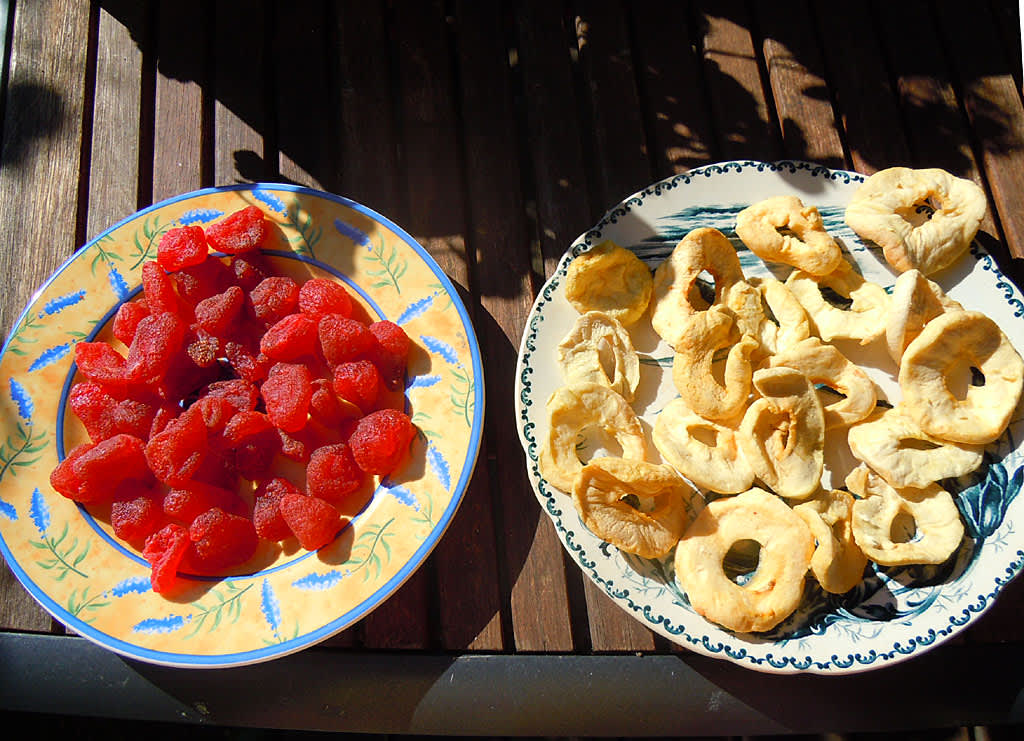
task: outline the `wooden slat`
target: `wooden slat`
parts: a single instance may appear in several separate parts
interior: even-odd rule
[[[123,2],[108,2],[100,9],[97,48],[96,81],[93,103],[92,132],[86,233],[89,240],[108,227],[135,212],[139,206],[140,122],[142,108],[143,52],[135,39],[149,37],[148,14],[145,5]]]
[[[635,66],[642,92],[641,103],[649,136],[648,151],[655,178],[664,178],[713,161],[714,135],[706,103],[707,95],[700,69],[700,62],[689,41],[696,33],[684,4],[672,2],[663,3],[635,3],[631,8],[637,43],[633,50]]]
[[[0,274],[6,275],[4,300],[0,306],[0,323],[5,337],[11,332],[20,311],[33,292],[78,246],[76,201],[78,192],[83,118],[86,97],[86,61],[89,44],[90,8],[81,2],[46,2],[18,3],[13,19],[12,40],[0,166],[0,202],[11,204],[5,211],[5,237],[8,248],[0,250]],[[15,630],[50,631],[52,620],[17,583],[6,564],[0,565],[0,626]]]
[[[404,218],[397,192],[398,166],[390,67],[391,61],[383,4],[365,3],[360,13],[348,13],[342,4],[330,4],[328,22],[329,50],[328,77],[332,96],[328,115],[333,134],[329,151],[331,168],[325,185],[330,191],[353,199],[401,222]],[[328,641],[331,646],[350,646],[360,642],[365,620]],[[404,599],[401,592],[388,601]]]
[[[950,57],[974,139],[980,148],[980,159],[1007,247],[1014,257],[1024,257],[1024,215],[1020,207],[1020,195],[1024,189],[1024,115],[1019,88],[1012,75],[1017,60],[1011,61],[1003,51],[993,18],[986,7],[980,7],[974,12],[964,13],[960,7],[941,1],[937,16],[945,43],[951,48],[953,44],[961,45]]]
[[[264,137],[267,124],[266,108],[265,3],[257,1],[224,0],[216,3],[214,53],[215,130],[214,135],[214,185],[265,180],[276,172],[276,163],[267,161]]]
[[[782,137],[785,157],[804,160],[831,167],[843,167],[845,162],[842,144],[838,132],[820,55],[807,4],[799,0],[787,1],[760,7],[757,18],[763,37],[762,48]]]
[[[580,3],[577,9],[576,33],[589,117],[592,122],[592,156],[597,185],[594,191],[600,200],[594,218],[650,183],[653,178],[633,64],[627,19],[620,7],[605,3]],[[601,588],[588,578],[584,582],[592,651],[648,651],[654,648],[653,632],[615,604]]]
[[[283,180],[325,190],[332,168],[329,109],[330,103],[327,78],[327,10],[322,0],[293,0],[285,5],[273,3],[273,71],[275,83],[275,111],[278,153],[277,168]]]
[[[946,57],[933,23],[920,23],[921,18],[930,18],[930,5],[923,2],[909,2],[896,5],[875,6],[876,27],[880,28],[885,50],[900,101],[900,107],[913,163],[915,167],[938,167],[980,183],[984,182],[972,150],[970,132],[960,107]],[[982,224],[982,231],[998,236],[994,221],[990,213]],[[918,32],[908,36],[896,30],[901,23],[916,23]],[[881,17],[886,19],[884,24],[876,21]]]
[[[469,279],[465,251],[465,219],[454,113],[454,94],[444,12],[438,3],[407,5],[391,16],[394,34],[403,41],[397,49],[397,78],[402,105],[399,115],[403,125],[399,139],[407,157],[404,181],[406,213],[399,221],[427,250],[453,282],[467,290]],[[367,646],[418,648],[430,645],[434,618],[433,605],[437,592],[431,559],[389,600],[365,620],[364,637]]]
[[[781,144],[764,88],[755,44],[750,31],[750,19],[744,4],[735,0],[720,2],[702,2],[696,4],[696,15],[702,40],[703,73],[717,138],[713,160],[753,159],[770,161],[782,157]]]
[[[157,22],[157,61],[154,122],[152,199],[156,202],[212,184],[212,162],[204,162],[204,144],[207,138],[204,123],[204,91],[211,84],[208,44],[212,15],[208,6],[200,0],[164,0],[160,3]],[[188,37],[192,41],[187,45],[182,44],[180,39]]]
[[[867,174],[889,167],[910,165],[910,153],[905,132],[902,127],[897,97],[890,82],[889,73],[884,64],[883,50],[875,34],[870,10],[865,4],[815,4],[813,8],[818,21],[818,37],[825,40],[822,45],[826,64],[830,73],[830,88],[835,98],[840,122],[850,154],[850,165],[854,170]],[[856,58],[856,64],[849,63]]]
[[[592,223],[587,201],[580,127],[571,70],[570,43],[572,33],[558,4],[541,1],[521,3],[515,10],[515,27],[519,43],[514,50],[525,115],[522,126],[524,141],[522,148],[532,166],[525,195],[527,208],[535,214],[537,253],[547,275],[574,239]],[[516,650],[527,651],[570,651],[574,645],[567,578],[563,558],[563,550],[550,520],[524,487],[513,487],[502,498],[501,522],[504,526],[504,567],[508,584]],[[577,566],[570,564],[573,583],[580,584],[581,575]]]

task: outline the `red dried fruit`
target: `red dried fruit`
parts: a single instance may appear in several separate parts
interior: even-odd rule
[[[74,385],[69,392],[68,403],[72,411],[82,422],[91,440],[95,443],[111,437],[116,432],[116,425],[108,411],[117,404],[115,399],[107,393],[103,386],[93,381],[82,381]]]
[[[126,378],[126,359],[106,342],[77,342],[74,347],[76,364],[79,372],[88,379],[103,385],[105,389],[118,395],[123,395]]]
[[[283,518],[304,549],[316,550],[331,542],[343,526],[343,521],[337,510],[328,503],[316,497],[295,493],[287,493],[280,499],[279,508]]]
[[[151,564],[151,582],[154,592],[165,593],[175,585],[177,570],[190,544],[188,531],[183,527],[171,522],[146,539],[142,553],[143,557]]]
[[[228,337],[232,325],[236,322],[245,301],[244,293],[239,286],[230,286],[223,292],[204,299],[197,304],[195,308],[196,324],[211,335],[220,338]]]
[[[171,279],[156,261],[151,260],[144,263],[142,267],[142,281],[144,296],[151,313],[156,314],[164,312],[179,314],[182,310],[181,304]]]
[[[230,269],[236,283],[246,291],[250,291],[272,272],[258,253],[250,253],[234,256],[231,260]]]
[[[273,324],[295,311],[299,303],[300,289],[297,283],[293,279],[283,276],[272,276],[264,279],[249,292],[249,300],[255,316],[261,321],[267,324]]]
[[[366,478],[364,472],[357,463],[348,444],[341,443],[321,447],[314,451],[307,466],[307,492],[311,495],[333,503],[339,503],[349,494],[357,490]]]
[[[274,460],[280,449],[280,440],[275,430],[271,428],[262,433],[245,438],[233,451],[234,465],[238,475],[250,480],[259,480],[271,475]]]
[[[272,429],[273,425],[266,414],[255,411],[241,411],[234,414],[227,423],[224,429],[224,438],[229,444],[237,445],[247,438],[253,437]]]
[[[190,480],[201,464],[207,449],[207,429],[202,415],[199,410],[194,410],[190,408],[170,423],[159,433],[151,437],[145,449],[145,456],[154,475],[161,481],[170,486],[181,486]]]
[[[382,320],[369,325],[368,330],[374,335],[376,342],[366,354],[366,358],[374,363],[380,373],[385,386],[393,391],[402,387],[405,376],[410,343],[408,336],[398,325],[386,320]]]
[[[225,342],[224,347],[224,352],[233,370],[243,379],[253,383],[257,383],[265,379],[270,368],[275,363],[272,359],[260,352],[254,352],[238,342]]]
[[[227,287],[233,283],[233,273],[220,259],[212,256],[208,256],[203,261],[195,265],[184,267],[170,276],[180,298],[189,305],[194,307],[203,299],[223,292]]]
[[[165,430],[170,423],[175,420],[180,412],[179,408],[171,406],[167,404],[161,404],[156,407],[154,417],[149,432],[148,439],[156,435]]]
[[[308,462],[310,455],[310,447],[304,439],[281,429],[276,428],[280,444],[279,449],[281,454],[286,458],[290,460],[303,463]],[[308,429],[304,427],[298,434],[302,435]]]
[[[346,411],[338,400],[334,393],[331,382],[323,378],[315,378],[312,385],[313,391],[311,396],[309,412],[311,418],[322,425],[332,427],[338,424],[344,419],[354,413],[351,407]]]
[[[296,313],[284,317],[269,328],[260,340],[260,349],[263,354],[276,361],[292,361],[315,356],[318,344],[318,328],[317,321],[308,315]]]
[[[245,562],[253,556],[258,546],[258,536],[252,522],[245,517],[229,513],[215,507],[201,514],[195,518],[189,527],[189,538],[193,542],[188,554],[190,566],[201,573],[214,573]]]
[[[165,311],[144,318],[139,323],[125,362],[125,379],[132,383],[156,384],[163,380],[176,354],[183,346],[186,327],[180,318],[174,313]]]
[[[190,408],[197,409],[202,416],[208,431],[214,432],[223,430],[225,426],[237,410],[232,401],[226,398],[205,394],[196,400]]]
[[[139,322],[151,313],[144,298],[134,301],[122,304],[115,315],[112,325],[112,334],[126,346],[130,346],[133,339]]]
[[[251,411],[255,409],[259,401],[259,388],[254,384],[242,379],[228,379],[209,384],[203,391],[203,396],[213,398],[223,398],[231,404],[236,411]]]
[[[188,357],[198,368],[211,368],[216,365],[221,354],[221,341],[215,336],[198,327],[194,331],[187,333],[184,341],[186,346],[186,353]]]
[[[134,545],[142,543],[165,524],[160,508],[150,492],[130,499],[119,500],[112,503],[110,520],[115,536]]]
[[[95,443],[83,443],[72,449],[50,474],[49,479],[51,486],[64,497],[71,499],[75,499],[81,486],[81,480],[74,471],[74,465],[76,461],[95,447]]]
[[[363,322],[336,314],[323,315],[318,324],[318,339],[324,359],[332,366],[360,358],[374,346],[374,337]]]
[[[215,507],[240,515],[244,511],[242,499],[234,492],[208,483],[190,480],[184,487],[170,489],[164,497],[162,507],[164,513],[186,524],[190,524],[201,514]]]
[[[145,444],[138,438],[125,434],[117,434],[97,444],[87,451],[76,457],[71,466],[73,476],[79,483],[76,494],[72,498],[81,503],[93,504],[112,501],[116,489],[122,482],[152,480],[145,456]]]
[[[303,365],[287,363],[277,363],[271,369],[261,388],[261,392],[267,411],[267,415],[274,426],[287,432],[296,432],[306,425],[310,401],[312,396],[312,375],[307,367]]]
[[[237,211],[206,228],[207,242],[212,249],[229,254],[236,254],[256,250],[264,243],[269,233],[269,227],[261,210],[255,206],[250,206]]]
[[[338,364],[333,371],[332,387],[338,399],[349,402],[355,405],[364,413],[372,410],[377,404],[383,383],[379,372],[374,364],[366,360],[359,360]]]
[[[312,278],[303,283],[298,293],[298,304],[301,311],[311,315],[318,319],[327,314],[335,314],[350,318],[352,311],[352,298],[343,286],[331,280],[320,278]]]
[[[349,439],[354,458],[362,470],[371,474],[385,475],[393,471],[406,453],[410,442],[415,433],[415,429],[409,417],[400,411],[392,409],[383,409],[371,413],[359,420]]]
[[[259,536],[270,541],[280,541],[292,536],[293,533],[285,521],[279,507],[280,501],[287,493],[302,496],[302,492],[287,479],[276,477],[262,483],[255,491],[255,499],[253,511],[253,523]]]
[[[155,405],[139,399],[128,398],[116,403],[112,408],[108,410],[116,432],[128,434],[143,440],[148,439],[157,410]]]
[[[157,261],[161,268],[169,272],[173,272],[189,266],[197,265],[206,259],[208,252],[206,237],[202,228],[197,226],[185,226],[170,229],[162,236],[158,245]]]

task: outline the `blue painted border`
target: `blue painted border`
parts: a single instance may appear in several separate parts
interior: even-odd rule
[[[117,229],[162,207],[212,193],[238,191],[283,191],[324,199],[355,210],[389,229],[417,253],[434,274],[456,307],[470,346],[474,376],[477,380],[474,391],[474,413],[469,444],[461,475],[452,492],[452,498],[431,533],[397,573],[359,605],[318,629],[294,639],[261,649],[220,655],[203,655],[158,651],[143,648],[97,630],[87,623],[74,617],[42,591],[28,576],[14,558],[5,541],[0,536],[0,549],[12,571],[24,587],[52,616],[92,642],[126,656],[152,663],[173,666],[203,668],[220,668],[260,662],[290,654],[320,642],[366,616],[402,585],[422,563],[440,540],[457,511],[473,473],[481,444],[485,401],[483,369],[479,346],[469,315],[452,283],[429,253],[404,230],[382,215],[350,199],[297,185],[273,183],[253,183],[206,188],[167,199],[126,217],[94,238],[68,258],[34,294],[12,325],[11,332],[0,350],[0,363],[5,356],[14,333],[48,287],[74,262],[95,243]],[[233,582],[246,580],[250,577],[224,579]]]

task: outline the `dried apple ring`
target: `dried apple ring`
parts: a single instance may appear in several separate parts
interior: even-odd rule
[[[904,405],[900,404],[893,408],[880,411],[869,419],[851,427],[847,437],[852,454],[897,488],[913,487],[920,488],[943,479],[961,476],[977,469],[983,461],[983,446],[944,441],[927,434],[905,411]]]
[[[883,566],[944,563],[960,545],[964,530],[958,509],[951,495],[936,484],[921,488],[893,488],[883,478],[864,466],[859,466],[846,477],[846,487],[860,498],[854,502],[852,523],[855,540],[869,559]]]
[[[614,317],[625,327],[636,322],[646,311],[651,296],[652,278],[650,270],[633,252],[610,241],[605,241],[578,255],[568,266],[565,283],[565,297],[578,312],[599,311]]]
[[[667,555],[678,542],[687,524],[687,500],[696,495],[692,487],[669,466],[614,457],[601,457],[593,460],[583,467],[571,491],[574,504],[585,526],[598,537],[623,551],[645,558],[657,558]]]
[[[573,327],[557,347],[557,363],[566,384],[587,383],[597,383],[608,386],[629,401],[633,399],[639,380],[639,359],[629,334],[619,321],[604,313],[592,311],[578,317]]]
[[[812,385],[804,374],[790,368],[780,367],[758,370],[753,375],[753,384],[761,396],[749,406],[740,425],[738,439],[742,453],[757,477],[779,495],[791,499],[803,499],[813,494],[819,487],[824,465],[824,415],[820,401]]]
[[[822,490],[811,499],[794,506],[793,510],[807,525],[816,543],[810,566],[811,571],[824,591],[835,594],[844,594],[861,582],[868,559],[854,539],[852,525],[853,497],[847,492],[840,490]]]
[[[838,268],[826,276],[815,276],[800,270],[793,271],[785,284],[807,312],[813,327],[823,340],[854,339],[864,346],[884,334],[889,297],[881,286],[865,280],[848,261],[843,260]],[[822,287],[831,290],[844,302],[849,301],[849,308],[842,308],[827,300],[822,292]]]
[[[628,402],[606,386],[591,383],[560,387],[552,394],[546,405],[549,421],[549,432],[539,452],[540,473],[550,484],[569,493],[583,465],[577,455],[578,438],[592,428],[606,441],[614,441],[621,450],[620,457],[632,460],[643,460],[646,456],[646,442],[642,426]]]
[[[865,371],[845,357],[835,346],[824,344],[817,338],[811,337],[781,351],[770,359],[771,367],[785,366],[800,371],[813,383],[826,385],[840,393],[843,398],[825,403],[831,395],[826,396],[827,392],[817,391],[822,402],[826,429],[852,424],[868,417],[877,405],[877,388]]]
[[[718,493],[734,494],[750,489],[755,475],[738,448],[735,426],[706,419],[695,413],[679,398],[672,401],[658,414],[653,430],[653,442],[665,461],[698,486]]]
[[[842,259],[841,248],[825,229],[820,213],[815,206],[805,206],[798,196],[787,195],[769,198],[751,205],[741,211],[737,216],[735,231],[745,245],[762,260],[790,265],[813,275],[826,275],[836,269]]]
[[[1006,428],[1020,398],[1024,373],[1024,363],[1008,339],[993,320],[980,312],[958,311],[941,315],[931,320],[904,351],[898,377],[906,411],[924,431],[940,439],[963,443],[984,444],[996,440]],[[967,368],[977,369],[985,377],[982,385],[966,385],[966,393],[956,393],[949,387],[960,377],[967,377]]]
[[[899,365],[905,349],[930,320],[944,313],[964,309],[959,303],[947,297],[939,285],[928,279],[918,270],[912,269],[899,275],[893,286],[885,331],[886,344],[891,358]]]
[[[675,578],[696,611],[710,621],[736,632],[760,632],[772,629],[795,611],[802,598],[804,583],[814,548],[814,540],[806,524],[779,498],[761,489],[753,488],[746,492],[710,502],[687,529],[674,552]],[[744,585],[737,584],[724,572],[723,563],[732,546],[746,540],[755,541],[760,547],[757,569]]]
[[[952,264],[966,251],[979,229],[987,208],[984,191],[972,181],[956,177],[939,168],[921,169],[894,167],[875,172],[854,193],[845,213],[846,222],[861,238],[870,240],[881,246],[886,260],[898,272],[917,269],[924,275],[930,275]]]
[[[776,353],[810,336],[811,332],[810,323],[806,312],[785,284],[773,277],[751,277],[747,282],[759,291],[763,305],[767,310],[762,309],[765,318],[759,330],[758,337],[763,349],[770,353]]]
[[[745,334],[737,340],[734,319],[728,309],[717,304],[704,312],[690,315],[681,328],[672,365],[673,380],[683,400],[694,412],[708,419],[721,420],[736,416],[746,404],[750,392],[751,366],[750,355],[758,346],[757,339]],[[715,351],[729,347],[722,382],[716,378],[713,366]]]
[[[730,289],[744,278],[738,257],[731,242],[717,229],[703,227],[689,231],[668,256],[654,271],[651,300],[652,304],[651,320],[653,328],[664,341],[674,348],[687,319],[693,314],[707,310],[713,304],[726,305]],[[698,284],[699,275],[706,272],[713,277],[715,292],[714,301],[709,303],[701,295]]]

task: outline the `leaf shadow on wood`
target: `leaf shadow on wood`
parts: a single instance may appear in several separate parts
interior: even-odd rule
[[[64,123],[67,115],[66,106],[60,93],[43,84],[28,80],[19,80],[9,84],[6,105],[7,115],[4,121],[4,146],[0,161],[0,167],[22,167],[33,154],[33,141],[50,138],[57,134]]]

